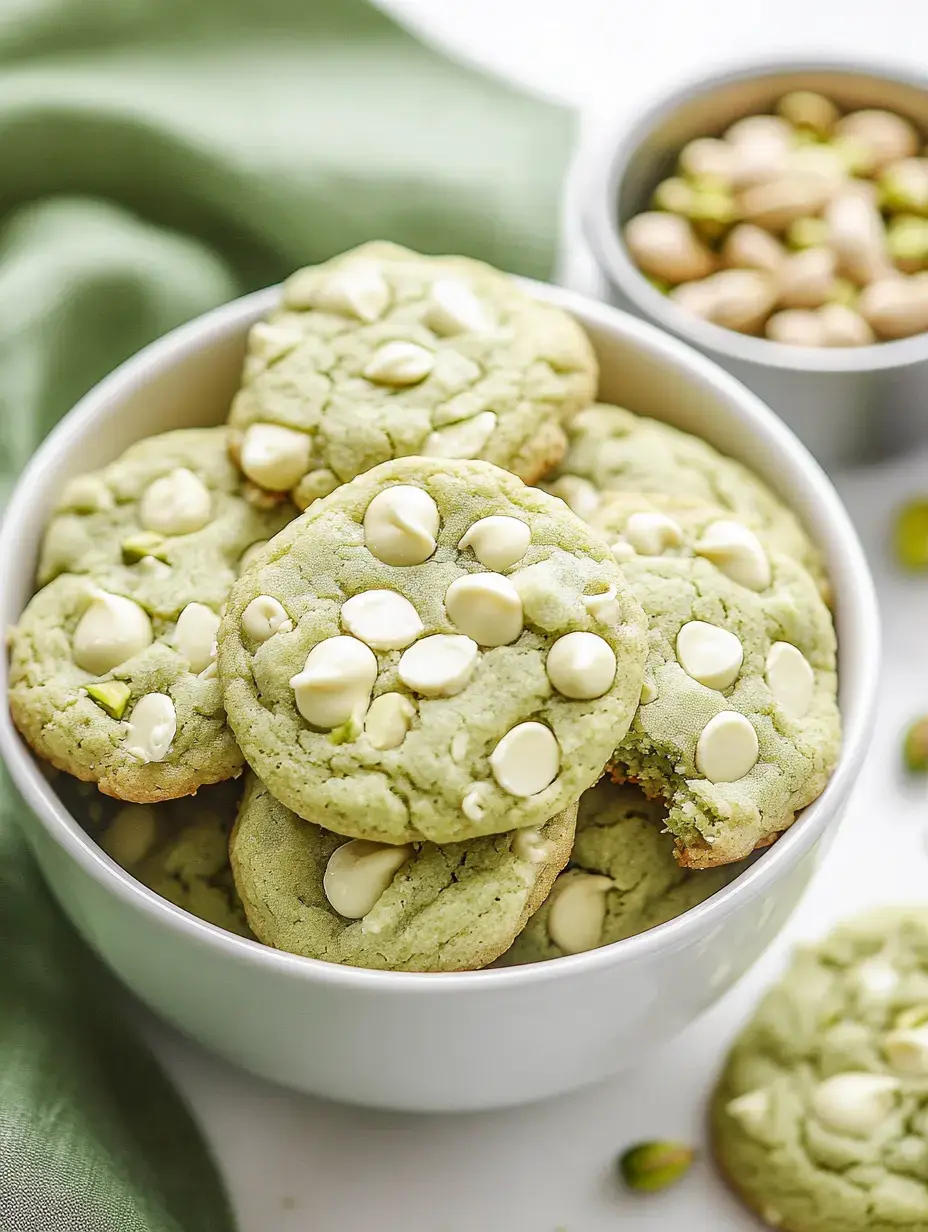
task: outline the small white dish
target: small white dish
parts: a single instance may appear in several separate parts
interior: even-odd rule
[[[875,594],[861,546],[833,487],[803,446],[754,395],[708,360],[677,340],[615,309],[548,286],[527,283],[527,289],[572,313],[587,330],[600,356],[602,396],[696,433],[755,468],[796,510],[826,554],[835,594],[840,646],[840,698],[845,734],[843,757],[824,793],[781,839],[726,889],[684,916],[630,940],[553,962],[517,968],[439,975],[367,971],[295,957],[224,932],[185,913],[142,886],[101,851],[67,810],[13,727],[5,706],[0,711],[0,750],[27,804],[22,823],[51,889],[77,927],[113,971],[157,1013],[220,1054],[273,1081],[341,1101],[393,1109],[449,1111],[517,1104],[578,1087],[636,1062],[649,1047],[672,1036],[715,1000],[750,967],[786,921],[834,834],[870,740],[879,662],[879,628]],[[23,474],[12,496],[0,534],[0,620],[11,626],[32,594],[37,550],[47,517],[66,478],[110,461],[135,439],[172,428],[222,422],[236,386],[248,327],[274,305],[278,292],[272,288],[231,303],[170,334],[129,361],[88,394],[49,436]],[[6,689],[6,662],[0,663],[0,689]]]

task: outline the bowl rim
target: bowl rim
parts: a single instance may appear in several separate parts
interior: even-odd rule
[[[839,375],[892,370],[910,367],[928,359],[928,331],[908,338],[849,348],[800,347],[743,334],[705,321],[680,307],[652,285],[630,258],[618,225],[617,204],[624,177],[633,156],[655,127],[693,102],[741,81],[816,73],[867,77],[928,92],[928,76],[912,66],[891,61],[833,57],[824,54],[797,59],[784,55],[763,58],[692,77],[682,86],[652,98],[645,106],[618,118],[579,156],[576,173],[580,189],[581,228],[597,262],[612,284],[642,313],[697,346],[727,358],[774,369]]]
[[[808,853],[829,824],[835,824],[857,775],[872,727],[879,672],[880,638],[877,598],[864,552],[842,503],[821,468],[790,430],[750,391],[711,360],[655,326],[608,305],[557,287],[520,280],[530,292],[652,354],[711,388],[751,426],[754,436],[803,475],[819,506],[820,523],[827,524],[847,566],[843,572],[853,583],[839,599],[857,614],[859,661],[854,665],[856,709],[843,717],[844,733],[841,758],[823,792],[765,854],[715,895],[673,920],[635,936],[587,952],[524,966],[457,972],[393,972],[346,966],[288,953],[236,935],[185,912],[140,883],[105,854],[65,806],[13,725],[8,706],[0,705],[0,751],[15,785],[47,835],[100,886],[166,929],[183,934],[198,947],[221,950],[230,960],[262,965],[291,978],[348,989],[435,995],[499,991],[546,984],[552,980],[601,974],[618,963],[636,964],[662,948],[677,949],[720,928],[741,897],[763,891]],[[236,335],[274,306],[280,291],[273,286],[229,302],[163,336],[119,366],[79,400],[41,444],[18,479],[0,526],[0,596],[9,593],[14,549],[21,527],[28,527],[38,479],[47,466],[57,469],[87,430],[169,364],[215,340]],[[0,655],[0,690],[6,692],[8,660]]]

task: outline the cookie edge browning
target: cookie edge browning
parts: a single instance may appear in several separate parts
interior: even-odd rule
[[[558,823],[559,841],[554,854],[544,865],[529,893],[517,923],[507,940],[492,943],[480,953],[473,963],[466,966],[428,967],[404,967],[400,970],[407,973],[432,974],[479,970],[489,965],[507,951],[528,921],[548,897],[557,878],[567,865],[574,842],[578,804],[575,803],[544,822],[543,826],[553,826]],[[245,882],[248,876],[237,853],[237,839],[244,819],[246,808],[259,793],[265,793],[274,804],[292,815],[300,824],[317,825],[300,816],[276,799],[254,771],[249,770],[246,775],[244,791],[230,835],[229,850],[233,881],[244,911],[247,923],[260,943],[274,949],[280,949],[267,936],[267,930],[263,928],[264,913],[260,922],[252,917],[253,897],[246,893]],[[305,958],[332,966],[347,966],[359,970],[391,971],[396,969],[384,967],[364,967],[356,964],[338,963],[316,956],[280,950],[300,958]],[[453,844],[431,844],[430,840],[415,840],[420,845],[449,846],[492,841],[500,835],[487,835]],[[352,840],[347,836],[340,836],[346,843]],[[509,833],[516,836],[520,831],[516,830]]]

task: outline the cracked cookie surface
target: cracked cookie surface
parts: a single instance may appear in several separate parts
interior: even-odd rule
[[[673,919],[710,897],[741,871],[739,867],[701,871],[684,870],[675,862],[673,837],[664,830],[666,809],[661,801],[648,799],[632,785],[618,786],[604,780],[583,794],[579,803],[576,834],[567,869],[559,875],[548,898],[532,916],[502,960],[501,965],[516,965],[548,960],[618,942]]]
[[[735,1042],[713,1096],[711,1117],[714,1154],[724,1174],[741,1197],[769,1226],[793,1232],[923,1232],[928,1226],[928,909],[895,907],[876,910],[839,926],[821,942],[798,950],[784,978],[767,993],[754,1017]]]
[[[683,865],[701,869],[741,859],[791,825],[798,811],[820,795],[837,760],[840,746],[840,718],[836,697],[836,643],[831,616],[812,578],[795,560],[779,552],[723,510],[695,501],[627,493],[606,495],[592,520],[613,548],[628,582],[649,619],[649,650],[640,706],[625,737],[618,741],[611,767],[617,778],[633,778],[647,794],[668,799],[667,824],[677,839],[677,857]]]
[[[533,910],[543,900],[568,855],[574,831],[575,805],[533,830],[496,835],[440,846],[427,842],[392,847],[344,838],[301,818],[281,804],[254,775],[249,775],[246,792],[232,838],[231,855],[235,878],[252,929],[262,942],[296,954],[354,966],[403,971],[447,971],[475,969],[487,965],[505,950]]]
[[[583,331],[565,312],[530,298],[509,277],[479,262],[459,257],[426,257],[389,243],[369,243],[319,266],[298,271],[283,284],[281,307],[251,331],[240,390],[233,402],[229,422],[237,434],[236,455],[244,471],[261,489],[290,492],[302,508],[342,483],[390,459],[415,455],[486,459],[532,482],[559,461],[565,449],[564,421],[594,398],[598,374],[595,356]]]
[[[248,760],[273,794],[296,813],[340,834],[394,843],[428,839],[443,843],[539,824],[568,806],[597,778],[638,703],[645,651],[645,620],[606,544],[558,501],[485,462],[408,459],[382,465],[319,502],[283,531],[232,590],[219,633],[219,664],[229,719]]]
[[[580,412],[569,424],[567,453],[547,486],[585,518],[594,512],[598,494],[613,490],[665,494],[705,501],[731,513],[750,528],[763,533],[771,546],[805,566],[826,596],[828,588],[821,557],[794,513],[754,474],[736,460],[723,455],[705,441],[658,420],[638,415],[619,407],[599,403]]]

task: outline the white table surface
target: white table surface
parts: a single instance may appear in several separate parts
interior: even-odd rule
[[[928,453],[840,479],[839,483],[870,554],[883,607],[885,656],[881,706],[871,755],[833,850],[785,933],[749,976],[698,1024],[624,1077],[545,1104],[506,1112],[450,1117],[396,1116],[341,1108],[275,1088],[235,1070],[136,1010],[143,1030],[196,1114],[224,1173],[243,1232],[613,1232],[616,1228],[671,1232],[723,1232],[756,1228],[703,1163],[677,1189],[653,1197],[624,1196],[614,1181],[614,1159],[623,1147],[652,1135],[701,1142],[702,1105],[727,1041],[781,963],[790,940],[822,932],[830,922],[872,902],[928,900],[928,794],[904,784],[898,771],[900,731],[912,715],[928,708],[928,583],[900,577],[885,553],[891,512],[906,494],[928,491]],[[631,104],[680,77],[739,54],[824,48],[892,57],[918,65],[919,49],[928,45],[928,9],[921,0],[739,0],[718,0],[710,7],[685,0],[651,0],[641,6],[614,0],[391,0],[388,6],[440,43],[584,108],[589,120]]]

